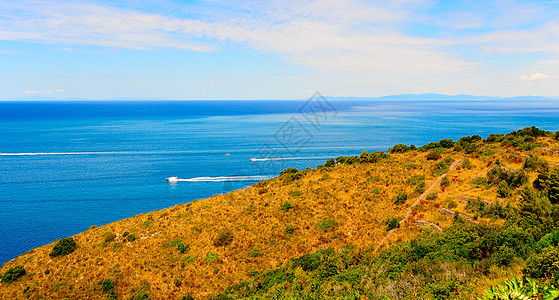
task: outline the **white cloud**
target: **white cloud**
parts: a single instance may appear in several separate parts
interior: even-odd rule
[[[41,92],[33,90],[27,90],[23,92],[21,93],[23,94],[41,94]]]
[[[351,82],[363,86],[421,91],[442,89],[454,93],[472,92],[489,93],[497,89],[497,79],[508,78],[506,84],[518,79],[513,74],[529,74],[526,70],[538,70],[545,73],[551,72],[549,68],[536,68],[538,61],[559,59],[559,22],[556,9],[541,4],[514,0],[488,1],[471,1],[466,9],[456,6],[456,11],[434,14],[436,2],[428,0],[368,1],[362,0],[321,0],[247,1],[207,0],[187,5],[176,4],[171,11],[175,14],[152,13],[91,3],[36,0],[0,1],[0,40],[35,42],[53,44],[61,47],[61,51],[74,51],[77,47],[91,45],[105,47],[147,50],[178,49],[190,51],[218,52],[223,42],[280,56],[285,61],[319,70],[322,75],[331,77],[333,82]],[[412,29],[435,26],[440,32],[430,35]],[[519,79],[529,81],[547,79],[536,73]],[[522,69],[512,62],[518,55],[523,57]],[[491,55],[507,58],[491,60]]]
[[[549,79],[549,76],[542,73],[536,73],[529,76],[524,76],[524,75],[519,77],[520,80],[529,81],[537,81],[542,80]]]
[[[30,95],[45,94],[49,94],[54,93],[52,92],[59,93],[64,92],[64,89],[54,89],[56,90],[48,89],[50,90],[43,91],[31,90],[27,90],[21,93],[24,94]]]

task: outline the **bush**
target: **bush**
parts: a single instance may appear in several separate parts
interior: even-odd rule
[[[48,254],[52,257],[54,257],[63,256],[72,253],[76,248],[76,243],[72,237],[68,237],[60,240],[58,242],[53,248],[50,254]]]
[[[135,234],[130,234],[126,236],[127,240],[130,242],[134,241],[136,239]]]
[[[402,192],[397,195],[395,200],[394,201],[395,204],[398,205],[403,204],[407,201],[408,195],[405,193]]]
[[[544,192],[553,204],[559,203],[559,167],[555,167],[552,171],[544,170],[538,174],[536,179],[533,183],[534,187],[539,190]]]
[[[234,238],[233,232],[232,231],[228,229],[224,229],[214,238],[213,243],[216,246],[226,246],[231,244]]]
[[[183,243],[179,243],[177,247],[177,250],[182,253],[183,253],[187,252],[190,248],[190,245],[189,244],[185,245]]]
[[[289,202],[284,202],[281,206],[280,210],[281,209],[283,211],[287,211],[293,208],[293,205]]]
[[[107,242],[108,243],[113,241],[116,237],[116,233],[109,232],[104,235],[104,238],[105,236],[104,242]]]
[[[280,176],[292,174],[298,173],[298,169],[296,168],[288,168],[280,172]]]
[[[553,273],[558,273],[559,270],[555,264],[559,261],[559,247],[551,247],[545,248],[542,252],[536,255],[533,255],[528,258],[525,269],[523,270],[525,274],[533,278],[542,278],[554,275]]]
[[[20,278],[26,274],[26,272],[23,266],[19,265],[18,266],[10,268],[2,277],[1,282],[4,283],[10,283]]]
[[[495,165],[487,174],[487,182],[490,184],[498,184],[502,181],[505,181],[509,187],[514,188],[520,186],[528,181],[528,178],[526,174],[523,169],[514,170],[505,168],[501,166]]]
[[[450,148],[454,146],[454,143],[452,139],[443,139],[439,141],[439,144],[442,146],[440,147],[446,148]]]
[[[317,224],[316,227],[320,230],[329,230],[333,229],[333,228],[336,224],[335,220],[329,219],[325,220],[324,220]]]
[[[334,158],[331,158],[327,160],[324,165],[326,167],[332,167],[336,165],[336,162]]]
[[[219,254],[214,252],[208,252],[205,258],[204,259],[205,262],[210,263],[214,263],[218,260]]]
[[[413,175],[406,180],[406,183],[409,185],[414,185],[422,187],[426,186],[425,185],[425,177],[422,175]]]
[[[363,151],[359,158],[360,158],[362,162],[375,163],[383,159],[390,157],[389,155],[381,151],[376,151],[372,153],[367,153],[367,151]]]
[[[463,159],[462,163],[462,167],[468,169],[472,169],[473,167],[473,166],[470,160],[466,158],[464,159]]]
[[[291,191],[290,194],[291,197],[297,197],[302,195],[302,191],[298,190],[294,190],[296,191]]]
[[[450,181],[447,176],[443,176],[445,177],[442,177],[440,184],[440,186],[444,187],[448,187],[450,185]]]
[[[414,193],[421,195],[422,194],[425,192],[425,188],[424,188],[420,186],[416,186],[414,190]]]
[[[386,229],[388,231],[395,229],[400,227],[400,223],[399,223],[402,219],[403,218],[394,217],[392,218],[390,218],[387,224]]]
[[[549,163],[544,159],[540,157],[536,156],[531,156],[527,158],[526,158],[523,164],[523,169],[528,170],[539,171],[543,171],[548,169],[549,167]]]
[[[428,159],[426,160],[439,160],[442,156],[440,152],[436,151],[432,151],[430,152],[429,152],[426,158]]]
[[[361,158],[360,160],[359,156],[340,156],[336,158],[336,162],[342,164],[349,165],[357,163],[361,163]]]
[[[512,195],[512,191],[509,187],[506,181],[505,182],[504,180],[500,182],[497,187],[497,195],[502,198],[507,198],[511,196]]]
[[[189,294],[188,294],[184,296],[179,300],[195,300],[194,297],[193,297]]]
[[[426,197],[427,200],[434,200],[438,198],[438,194],[435,192],[431,192],[433,193],[429,193]]]
[[[387,151],[389,152],[387,153],[402,153],[414,150],[416,150],[416,149],[415,145],[412,145],[408,146],[404,144],[400,143],[395,145]]]
[[[293,234],[295,229],[294,229],[293,225],[288,225],[285,230],[285,234],[288,235],[289,235]]]
[[[555,139],[558,140],[559,140],[559,131],[556,131],[554,135]]]
[[[250,255],[252,257],[256,257],[260,255],[261,251],[259,248],[255,248],[251,250]]]
[[[114,283],[109,279],[105,279],[101,284],[102,291],[105,293],[107,293],[113,290],[114,288]]]

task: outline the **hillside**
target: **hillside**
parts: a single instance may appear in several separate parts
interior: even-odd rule
[[[465,137],[458,141],[444,140],[417,148],[399,144],[390,149],[388,154],[382,152],[364,153],[360,156],[332,159],[315,169],[300,170],[287,169],[279,176],[244,189],[144,214],[102,226],[93,226],[87,231],[73,236],[76,246],[74,250],[51,254],[57,242],[34,249],[3,265],[0,274],[14,275],[0,284],[0,299],[180,299],[187,295],[197,299],[205,299],[220,294],[218,298],[272,298],[273,294],[289,299],[325,297],[354,299],[381,298],[455,298],[470,299],[503,280],[526,274],[525,267],[528,256],[542,252],[535,245],[543,237],[557,229],[559,218],[554,180],[559,159],[557,135],[533,127],[505,135],[492,135],[483,140],[477,136]],[[441,268],[432,277],[442,282],[455,282],[439,297],[428,285],[438,283],[416,281],[406,258],[395,259],[411,243],[416,246],[436,241],[435,245],[425,246],[425,253],[448,257],[439,261]],[[496,248],[476,244],[462,254],[446,246],[468,244],[455,241],[464,232],[476,232],[476,238],[494,234]],[[518,229],[509,244],[499,242],[500,231],[510,227],[512,221]],[[336,269],[329,273],[316,273],[325,258],[335,260]],[[543,207],[528,218],[523,217],[527,207]],[[310,257],[318,264],[308,268],[301,262]],[[357,269],[361,271],[345,279],[338,276]],[[552,271],[542,273],[539,278],[554,278]],[[281,274],[293,274],[290,280],[277,278]],[[373,271],[384,276],[375,281],[371,275]],[[395,290],[409,284],[408,293]],[[559,242],[559,234],[551,243],[554,249]],[[475,249],[482,254],[470,254]],[[506,256],[498,261],[497,255]]]

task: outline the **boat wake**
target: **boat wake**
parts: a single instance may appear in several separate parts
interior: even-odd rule
[[[107,152],[38,152],[36,153],[0,153],[0,156],[33,156],[52,155],[92,155],[107,154],[111,154]]]
[[[323,159],[327,159],[331,157],[297,157],[277,158],[250,158],[251,163],[252,162],[269,161],[291,160],[308,160]]]
[[[171,177],[167,178],[167,181],[172,182],[244,182],[257,181],[270,179],[274,176],[264,175],[260,175],[258,176],[229,176],[207,177],[198,177],[183,179],[176,177]]]

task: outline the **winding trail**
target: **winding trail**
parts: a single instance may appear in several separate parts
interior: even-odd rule
[[[403,219],[399,222],[400,226],[404,225],[406,221],[410,218],[414,207],[427,197],[428,194],[439,185],[443,177],[447,176],[461,161],[461,158],[452,163],[449,167],[449,171],[446,173],[438,177],[412,204],[408,209]],[[399,230],[399,227],[388,232],[384,238],[379,243],[373,253],[377,253],[385,242],[387,241],[389,237]]]

